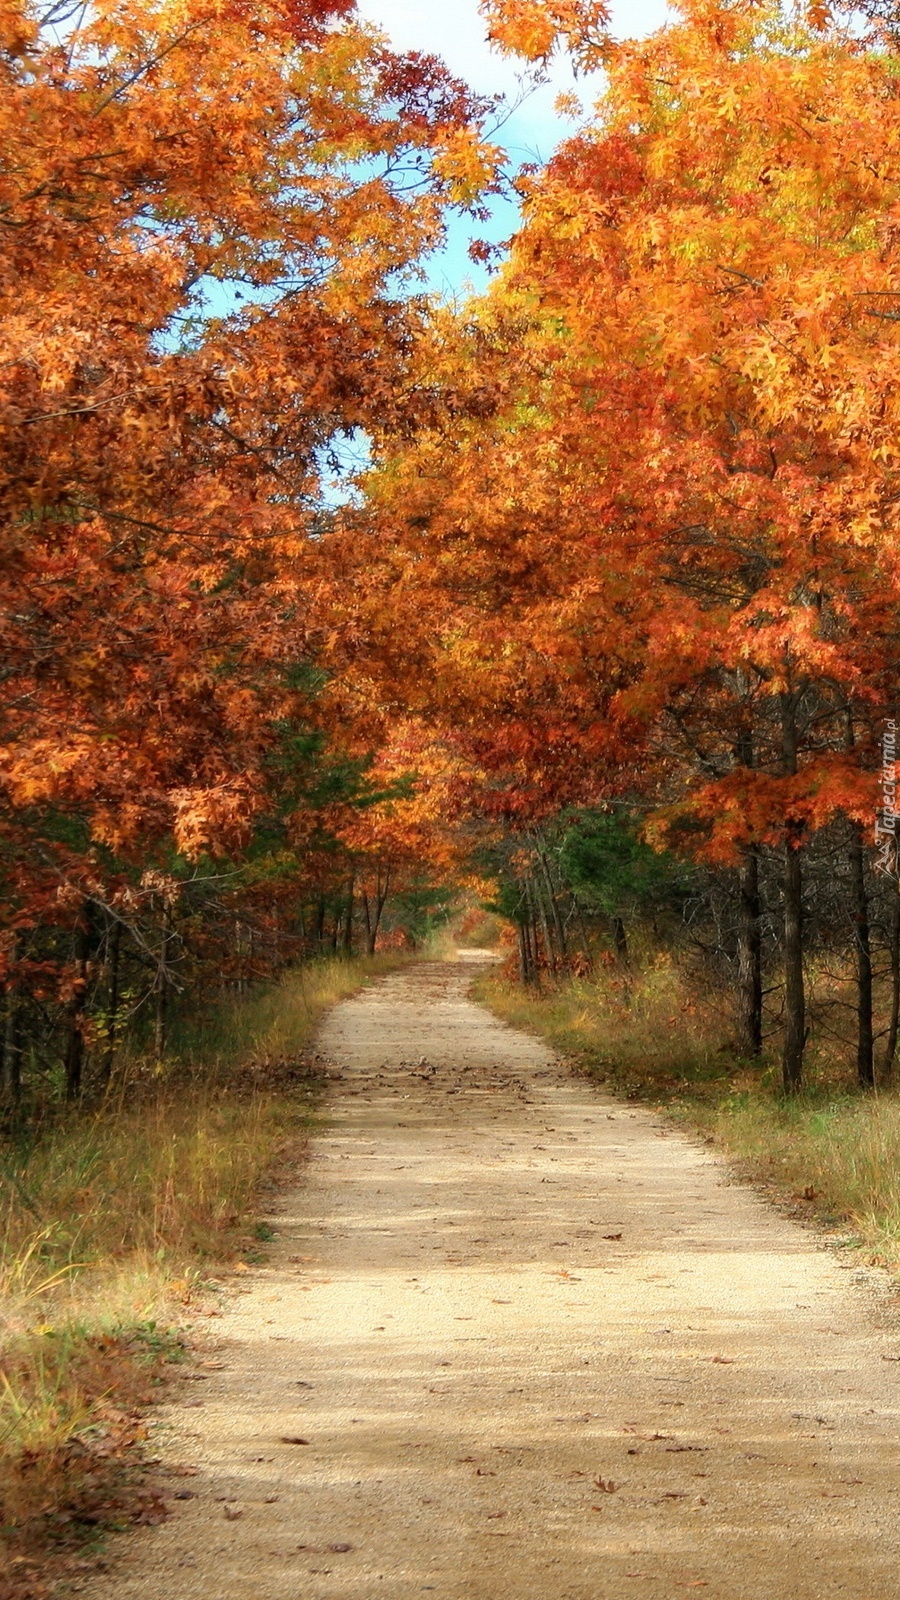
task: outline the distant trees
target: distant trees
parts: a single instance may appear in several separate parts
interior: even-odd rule
[[[595,120],[562,146],[544,170],[521,178],[525,221],[493,291],[448,334],[442,369],[454,383],[465,353],[491,402],[484,413],[420,435],[409,450],[389,455],[371,490],[372,518],[391,544],[391,570],[437,622],[430,677],[436,714],[451,718],[458,744],[482,772],[481,805],[525,845],[527,829],[567,805],[628,802],[645,815],[645,837],[734,882],[740,1036],[749,1054],[761,1048],[764,965],[779,951],[784,1088],[800,1087],[809,1020],[805,957],[822,940],[840,945],[855,967],[856,1067],[862,1085],[875,1081],[874,943],[885,947],[893,890],[877,876],[873,844],[882,728],[895,709],[900,623],[897,451],[898,148],[896,60],[811,7],[809,25],[775,4],[743,0],[730,6],[684,4],[679,20],[649,38],[610,49],[608,90]],[[834,896],[821,869],[832,862]]]

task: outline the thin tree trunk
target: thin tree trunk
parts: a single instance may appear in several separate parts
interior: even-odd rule
[[[900,879],[894,878],[891,914],[890,953],[891,988],[891,1005],[888,1032],[882,1066],[882,1073],[886,1080],[892,1075],[900,1026]]]
[[[162,1060],[165,1051],[167,1036],[168,1008],[168,983],[164,970],[161,970],[158,977],[154,1023],[154,1048],[156,1060]]]
[[[525,986],[530,986],[536,981],[537,973],[536,950],[532,932],[532,909],[527,879],[522,883],[517,922],[517,927],[519,946],[519,967],[521,983]]]
[[[22,1095],[22,1069],[24,1032],[23,1021],[24,1009],[20,998],[16,995],[9,1021],[9,1025],[6,1033],[6,1076],[8,1097],[12,1107],[19,1107]]]
[[[112,1075],[118,1039],[118,1022],[122,923],[116,919],[112,932],[110,942],[108,1010],[107,1037],[103,1065],[103,1081],[108,1084]]]
[[[860,1087],[868,1091],[875,1087],[873,1017],[873,985],[868,898],[865,877],[865,849],[862,827],[857,823],[851,821],[849,855],[851,879],[851,896],[856,964],[858,1025],[857,1030],[857,1074]]]
[[[377,899],[376,903],[373,936],[372,954],[375,954],[375,947],[390,888],[391,878],[391,869],[389,865],[385,870],[383,881],[379,872],[377,883]]]
[[[629,964],[629,950],[627,936],[624,921],[621,916],[616,915],[611,918],[612,930],[617,958],[621,966],[627,968]]]
[[[85,901],[75,940],[75,957],[77,965],[77,973],[73,988],[73,995],[68,1008],[68,1032],[64,1062],[66,1099],[71,1103],[80,1097],[82,1088],[84,1057],[84,1019],[89,960],[92,941],[92,913],[90,903]]]
[[[538,845],[537,853],[546,890],[548,904],[556,937],[557,946],[560,963],[564,966],[567,959],[567,942],[565,929],[561,916],[548,863],[544,852]]]
[[[741,1053],[750,1057],[759,1057],[762,1050],[762,973],[761,904],[759,880],[760,856],[759,845],[752,841],[743,852],[739,873],[737,972],[738,978],[738,1040]],[[740,729],[735,748],[735,767],[749,772],[755,766],[752,722],[749,712]]]
[[[161,1061],[165,1052],[167,1040],[169,999],[168,961],[171,936],[169,909],[163,909],[163,930],[156,1000],[154,1031],[154,1047],[156,1059]],[[238,923],[236,933],[239,938],[240,923]],[[238,992],[242,986],[238,978]]]
[[[349,882],[347,908],[343,942],[343,954],[348,958],[352,956],[353,942],[353,923],[355,879],[351,876]]]
[[[869,1091],[875,1087],[873,1015],[873,986],[869,908],[865,871],[865,844],[862,826],[850,819],[849,859],[851,886],[851,909],[853,924],[857,985],[857,1076],[860,1087]],[[851,753],[855,747],[852,709],[848,706],[845,713],[845,748]]]
[[[759,849],[754,843],[744,850],[739,875],[738,940],[737,961],[738,985],[738,1036],[740,1053],[757,1058],[762,1050],[762,986],[759,871]]]
[[[555,973],[557,969],[556,947],[551,931],[551,926],[545,898],[541,891],[540,885],[535,883],[535,896],[545,948],[547,966]]]
[[[22,1043],[23,1029],[22,1025],[23,1009],[17,985],[7,991],[3,1035],[3,1064],[0,1079],[0,1102],[16,1107],[21,1100],[22,1076]]]
[[[535,911],[532,883],[530,876],[525,880],[524,892],[527,910],[526,921],[526,930],[530,945],[530,958],[531,982],[539,983],[541,957],[539,936]]]
[[[586,964],[589,971],[593,971],[594,963],[587,927],[582,907],[576,896],[572,894],[572,903],[578,923],[581,944]]]
[[[786,824],[783,888],[784,912],[785,1027],[782,1067],[784,1093],[793,1094],[801,1089],[803,1078],[803,1060],[806,1040],[805,991],[803,966],[802,873],[802,823],[789,818]],[[798,744],[796,718],[796,697],[794,693],[782,693],[780,697],[783,767],[785,776],[796,775],[798,763]]]
[[[366,934],[366,941],[367,953],[370,955],[374,954],[375,935],[373,929],[372,918],[370,914],[369,898],[367,893],[363,891],[361,898],[363,909]]]
[[[325,944],[325,937],[327,906],[325,895],[319,895],[316,908],[315,939],[318,950],[320,954]]]
[[[524,987],[528,985],[528,968],[527,947],[525,939],[524,926],[520,919],[516,924],[519,973],[520,984]]]
[[[368,903],[366,900],[367,948],[369,956],[375,955],[378,934],[389,890],[391,874],[389,866],[385,872],[383,880],[379,869],[376,879],[376,887],[371,925],[369,921]]]

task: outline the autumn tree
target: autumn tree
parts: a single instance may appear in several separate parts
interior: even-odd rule
[[[897,669],[895,225],[898,179],[893,62],[818,13],[809,26],[767,4],[709,5],[696,0],[673,26],[610,53],[609,88],[596,121],[561,147],[544,172],[523,176],[524,222],[495,290],[459,322],[434,367],[452,387],[465,348],[491,400],[487,415],[433,431],[404,456],[389,450],[369,500],[378,526],[389,531],[394,589],[419,591],[437,630],[428,679],[435,709],[494,776],[485,799],[527,816],[562,803],[630,795],[651,810],[650,833],[740,876],[742,1028],[747,1049],[760,1048],[759,852],[781,857],[785,1089],[800,1086],[806,1033],[803,860],[839,825],[853,864],[845,915],[857,967],[858,1077],[873,1082],[867,849],[875,806],[876,729],[891,704]]]
[[[117,898],[147,870],[167,870],[173,852],[188,859],[242,851],[272,806],[282,728],[302,725],[342,739],[308,680],[322,639],[318,594],[335,579],[318,555],[337,443],[370,424],[409,429],[426,400],[407,378],[425,310],[403,277],[440,238],[447,206],[472,207],[493,179],[497,155],[479,134],[485,110],[432,57],[399,57],[356,19],[348,0],[276,0],[248,9],[236,1],[35,7],[23,0],[0,11],[0,120],[5,155],[0,191],[0,521],[5,686],[2,743],[4,922],[13,1042],[30,985],[49,995],[60,966],[69,1026],[70,1090],[79,1087],[85,985],[119,923]]]

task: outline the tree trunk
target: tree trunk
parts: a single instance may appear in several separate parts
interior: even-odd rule
[[[531,982],[540,983],[541,959],[541,947],[535,903],[535,897],[532,881],[530,877],[525,881],[525,892],[527,911],[526,928],[530,943],[531,969]]]
[[[166,1050],[168,1024],[169,990],[168,963],[172,936],[170,911],[166,907],[163,912],[163,929],[156,999],[154,1030],[154,1047],[156,1059],[161,1061]],[[238,923],[236,937],[240,936]],[[239,977],[238,982],[239,992],[241,986]]]
[[[740,1054],[758,1058],[762,1049],[762,984],[759,871],[759,847],[751,843],[744,852],[740,868],[739,883],[737,972],[738,978],[738,1037]]]
[[[629,952],[627,936],[624,921],[621,916],[615,915],[611,919],[616,956],[621,966],[627,968],[629,964]]]
[[[900,880],[894,878],[893,883],[893,891],[891,913],[890,956],[891,986],[891,1004],[888,1033],[882,1065],[883,1076],[887,1079],[892,1073],[900,1027]]]
[[[165,1040],[167,1040],[168,1020],[168,981],[165,971],[160,971],[157,987],[157,1005],[154,1016],[154,1051],[156,1060],[161,1062],[165,1051]]]
[[[546,964],[551,971],[555,973],[557,969],[557,962],[555,941],[551,932],[551,925],[545,897],[541,892],[540,884],[535,883],[534,893],[538,911],[545,949]]]
[[[373,904],[373,914],[370,922],[367,896],[364,901],[366,912],[367,940],[367,950],[370,957],[375,954],[378,934],[389,890],[391,874],[389,866],[382,880],[381,871],[377,872],[375,897]]]
[[[582,907],[576,896],[572,894],[572,906],[577,919],[582,949],[587,971],[594,971],[594,961],[589,938],[588,931]]]
[[[783,889],[784,907],[785,1019],[785,1027],[782,1064],[784,1093],[789,1095],[800,1091],[803,1079],[803,1060],[806,1040],[805,993],[803,965],[802,876],[802,823],[789,817],[786,822]],[[783,764],[784,775],[791,776],[797,773],[798,744],[796,718],[796,694],[783,692],[780,697]]]
[[[348,959],[353,955],[353,924],[355,880],[351,876],[348,887],[348,897],[343,942],[343,953]]]
[[[531,986],[536,982],[538,972],[536,943],[533,935],[532,906],[527,880],[522,885],[517,921],[517,927],[519,947],[519,967],[521,983],[525,986]]]
[[[77,971],[73,987],[73,995],[68,1007],[68,1034],[64,1062],[66,1100],[72,1102],[79,1098],[82,1090],[84,1055],[84,1019],[88,974],[88,966],[92,941],[92,910],[89,902],[85,902],[75,938],[75,955]]]
[[[23,1007],[17,988],[7,991],[3,1036],[3,1067],[0,1079],[0,1102],[16,1107],[21,1100],[22,1070]]]
[[[324,947],[326,936],[326,923],[327,905],[325,895],[320,895],[317,902],[316,911],[315,936],[317,948],[320,954]]]
[[[103,1065],[103,1081],[108,1084],[112,1075],[117,1044],[122,928],[122,923],[116,919],[110,939],[108,1010],[107,1037]]]
[[[524,911],[517,923],[520,983],[525,987],[529,987],[533,982],[534,976],[527,922],[527,911]]]
[[[869,1091],[875,1087],[873,1019],[873,985],[868,898],[865,877],[865,848],[862,828],[857,822],[851,822],[849,855],[851,880],[851,897],[856,965],[858,1022],[857,1031],[857,1074],[860,1087]]]
[[[537,853],[546,890],[547,900],[554,928],[560,964],[564,967],[567,959],[567,939],[548,863],[544,853],[538,846]]]

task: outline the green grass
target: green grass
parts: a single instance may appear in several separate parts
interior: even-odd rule
[[[279,1164],[302,1154],[321,1089],[321,1074],[302,1057],[326,1008],[397,965],[397,957],[366,960],[322,962],[291,974],[267,991],[222,1000],[177,1025],[168,1059],[160,1065],[137,1057],[127,1062],[107,1103],[92,1112],[62,1115],[33,1135],[0,1145],[0,1554],[14,1555],[94,1527],[97,1505],[106,1505],[109,1521],[122,1515],[117,1487],[130,1446],[141,1436],[139,1409],[151,1396],[160,1372],[182,1346],[176,1327],[203,1294],[210,1271],[254,1257],[273,1234],[255,1215],[263,1187]]]
[[[628,980],[612,967],[591,978],[546,982],[540,992],[526,991],[508,979],[492,976],[479,983],[479,997],[511,1024],[542,1035],[580,1069],[615,1092],[653,1104],[688,1129],[699,1132],[736,1162],[740,1171],[773,1195],[864,1247],[870,1260],[900,1272],[900,1098],[894,1091],[864,1096],[847,1087],[848,1070],[823,1056],[811,1055],[810,1087],[790,1101],[779,1092],[780,1073],[773,1059],[756,1065],[738,1058],[729,1044],[729,1008],[718,994],[699,994],[669,956],[663,956]]]

